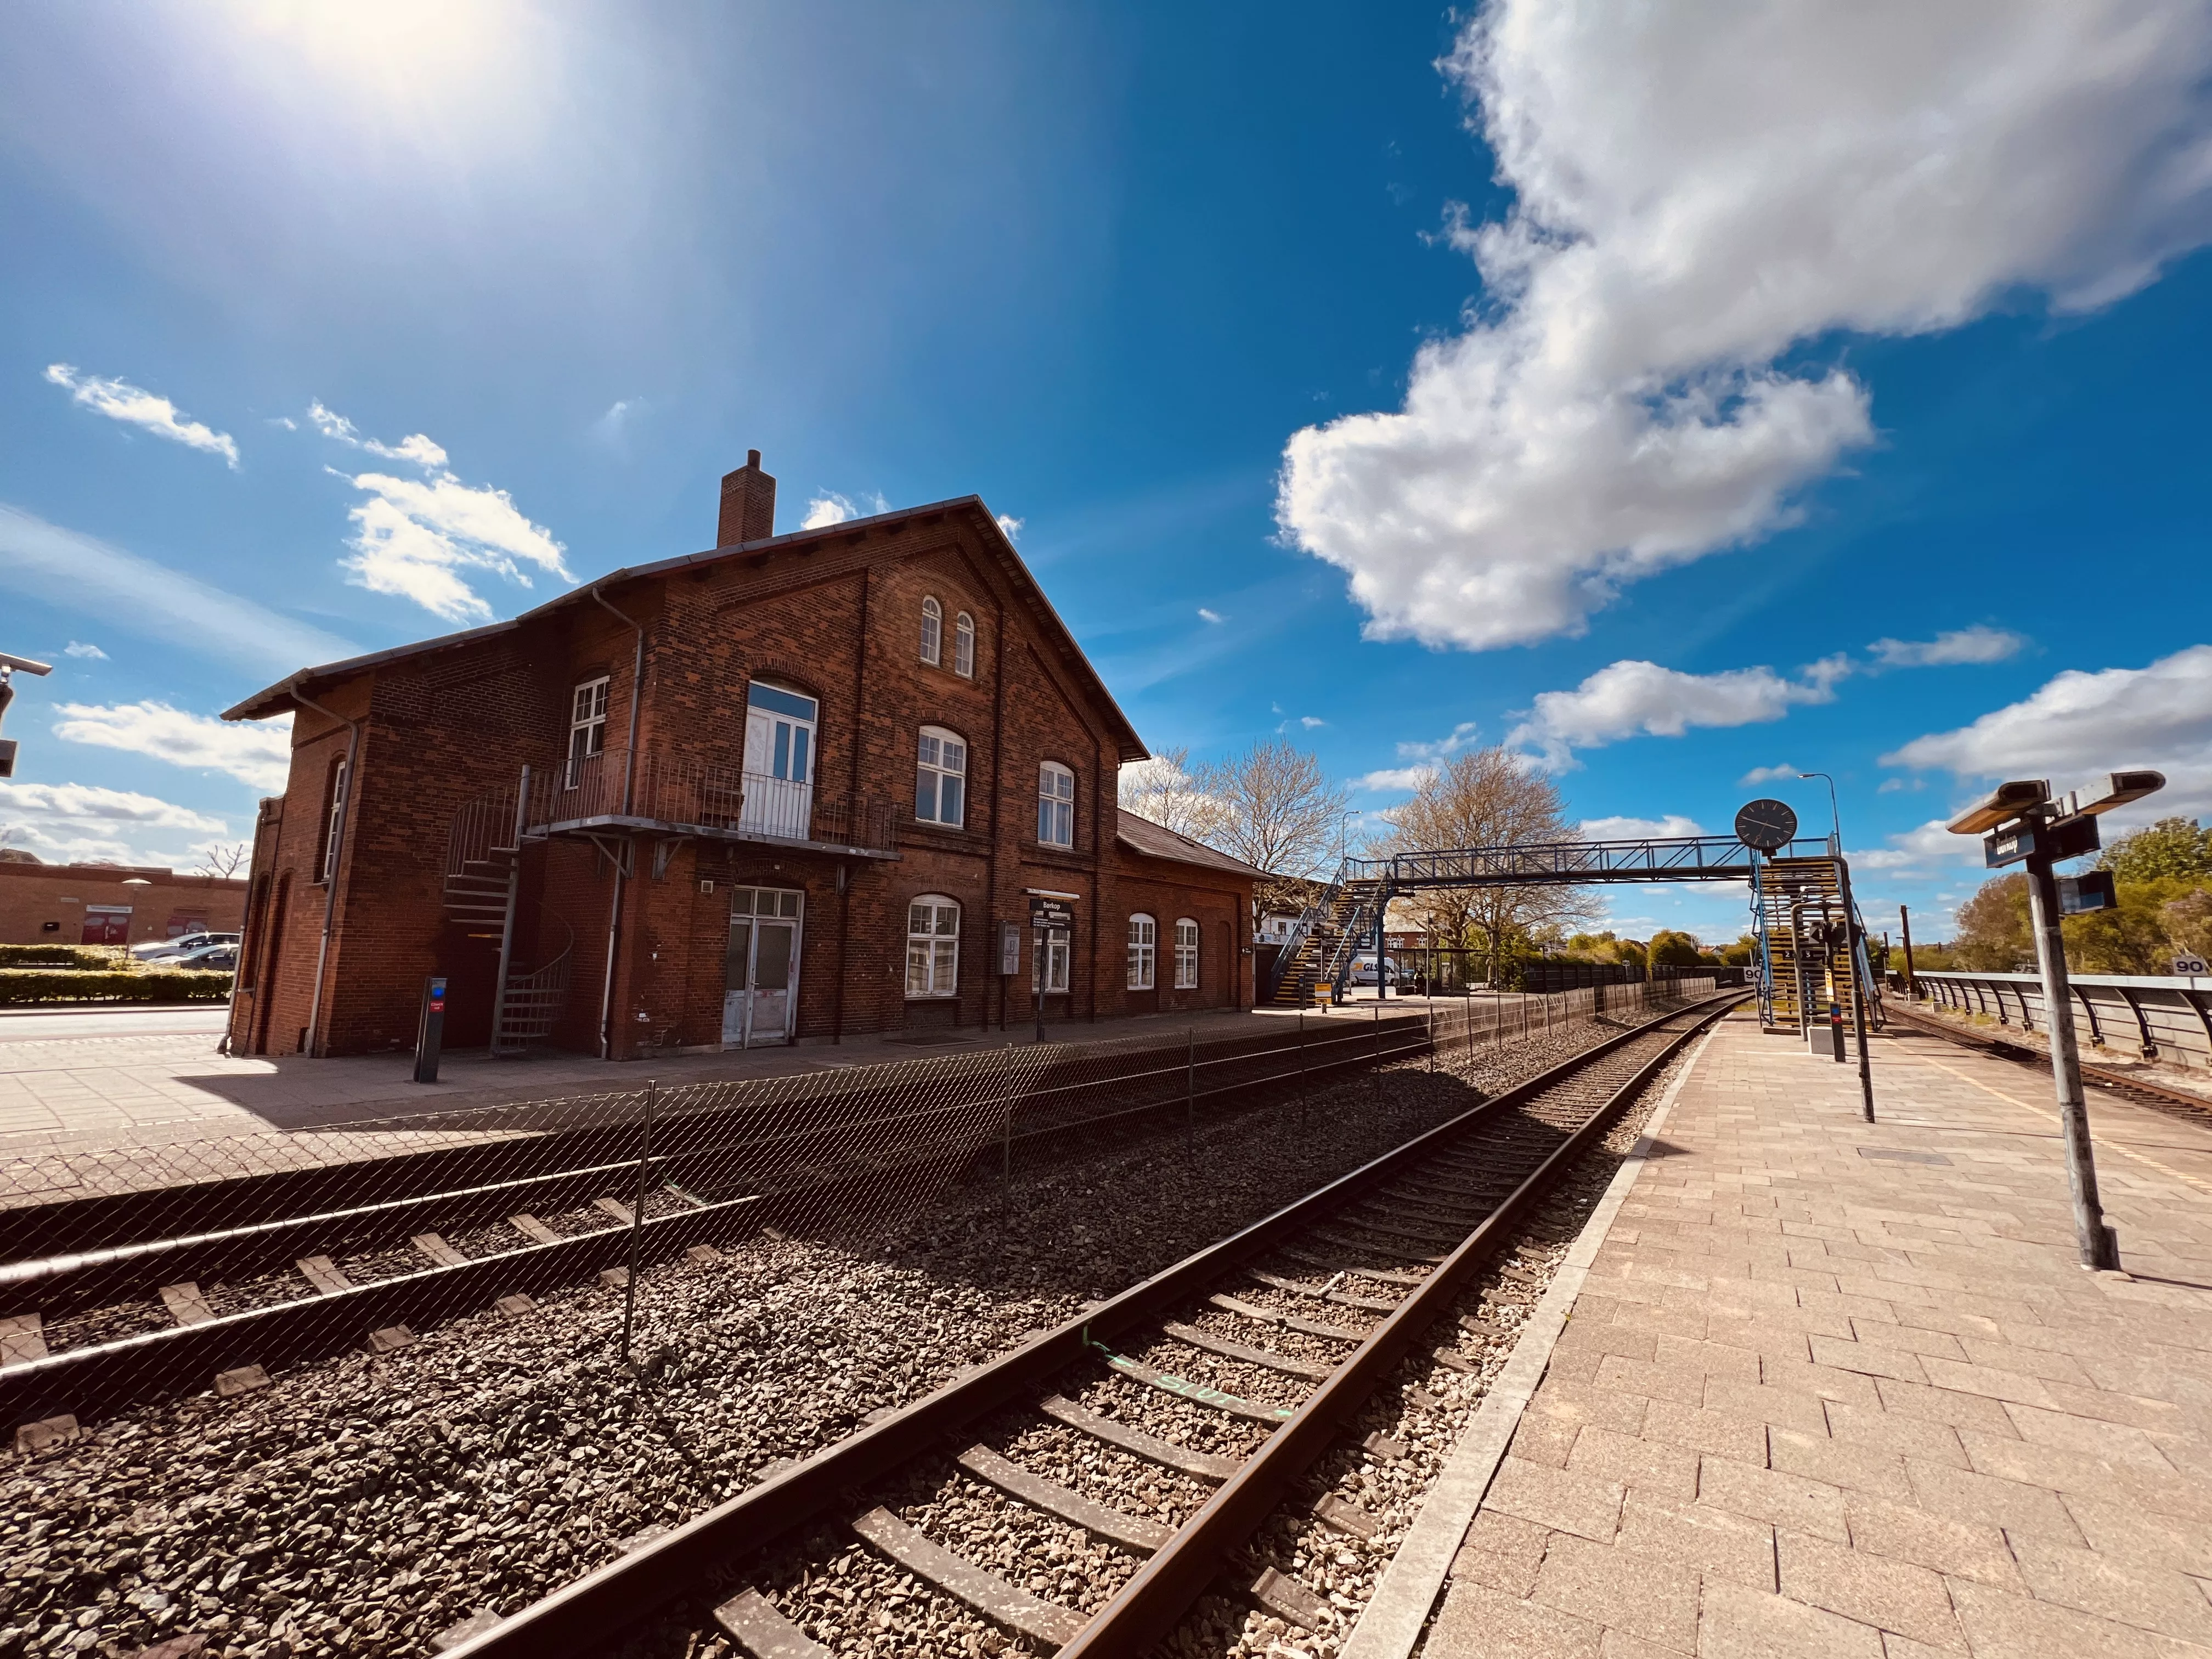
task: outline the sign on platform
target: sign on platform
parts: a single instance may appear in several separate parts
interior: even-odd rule
[[[1030,902],[1031,927],[1041,928],[1051,927],[1073,928],[1075,918],[1073,902],[1063,898],[1031,896]]]
[[[2191,976],[2203,976],[2208,974],[2208,963],[2204,957],[2191,956],[2179,956],[2172,959],[2172,971],[2176,975]]]

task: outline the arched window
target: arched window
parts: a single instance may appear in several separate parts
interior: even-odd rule
[[[952,997],[957,990],[960,907],[955,900],[939,895],[923,895],[910,901],[907,945],[906,995],[910,998]]]
[[[1200,924],[1195,919],[1185,917],[1176,921],[1174,936],[1174,985],[1176,989],[1196,989],[1199,983]]]
[[[1157,940],[1155,919],[1151,915],[1139,913],[1130,915],[1128,932],[1127,988],[1133,990],[1151,989],[1154,987]]]
[[[975,660],[975,625],[972,617],[963,611],[956,616],[954,665],[957,672],[962,676],[973,678]]]
[[[968,756],[964,739],[945,729],[925,726],[919,737],[915,817],[918,821],[960,827],[964,822],[964,785]]]
[[[942,608],[935,597],[927,597],[923,599],[920,653],[921,660],[926,665],[939,665],[941,657]]]
[[[1071,848],[1073,844],[1073,825],[1074,775],[1069,769],[1059,763],[1048,761],[1040,763],[1037,838],[1041,844]]]

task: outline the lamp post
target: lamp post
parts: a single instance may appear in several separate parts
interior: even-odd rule
[[[4,718],[5,711],[14,697],[12,681],[14,673],[19,671],[41,678],[51,672],[51,665],[38,660],[0,652],[0,718]],[[16,746],[14,739],[0,739],[0,780],[13,777]]]
[[[1826,781],[1831,797],[1832,812],[1831,852],[1839,858],[1841,854],[1840,824],[1834,780],[1832,775],[1823,772],[1798,772],[1796,775],[1800,780],[1808,781],[1817,778]]]
[[[2026,864],[2058,1111],[2081,1263],[2090,1270],[2118,1270],[2117,1237],[2103,1218],[2081,1083],[2062,927],[2064,914],[2111,907],[2113,898],[2109,877],[2057,878],[2054,864],[2099,848],[2096,816],[2161,789],[2166,779],[2155,770],[2111,773],[2106,793],[2084,803],[2076,792],[2054,799],[2045,781],[2009,781],[1947,826],[1952,834],[1984,836],[1985,864],[1991,869],[2018,862]]]

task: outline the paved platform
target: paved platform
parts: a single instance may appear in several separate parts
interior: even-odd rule
[[[1924,1036],[1877,1037],[1872,1047],[1879,1122],[1860,1121],[1856,1074],[1734,1016],[1716,1030],[1620,1182],[1618,1211],[1595,1218],[1586,1272],[1554,1285],[1569,1318],[1457,1550],[1425,1650],[1430,1659],[1780,1656],[1888,1659],[2212,1656],[2212,1119],[2199,1122],[2091,1095],[2102,1193],[2128,1273],[2094,1275],[2079,1267],[2047,1077]]]

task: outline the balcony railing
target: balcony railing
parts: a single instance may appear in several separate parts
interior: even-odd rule
[[[826,799],[811,785],[676,753],[641,748],[632,768],[622,749],[560,762],[533,770],[522,819],[525,835],[532,838],[594,826],[654,828],[726,838],[757,839],[889,851],[893,846],[894,811],[889,799],[870,795],[851,806],[843,799]]]

